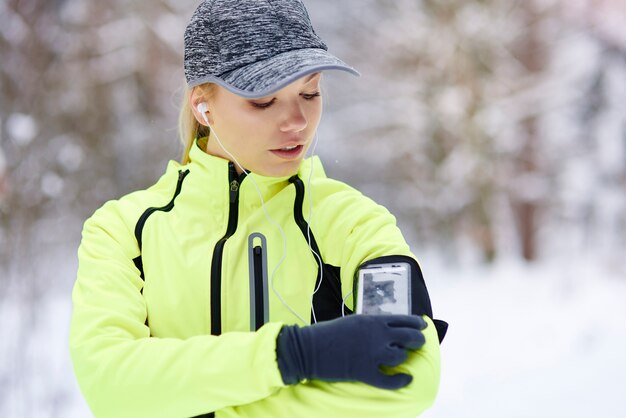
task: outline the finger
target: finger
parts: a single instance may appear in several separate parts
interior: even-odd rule
[[[422,332],[416,329],[408,328],[395,328],[390,330],[390,339],[391,343],[400,347],[413,350],[416,350],[423,346],[425,342],[425,338]]]
[[[371,382],[371,384],[377,387],[384,389],[394,390],[402,388],[410,384],[412,380],[412,376],[405,374],[386,375],[380,372],[374,382]]]
[[[427,328],[428,327],[428,323],[422,316],[418,316],[422,321],[422,328],[421,326],[420,330],[423,330]]]
[[[389,316],[386,322],[389,327],[400,328],[411,328],[421,330],[426,329],[427,325],[426,321],[422,317],[415,315],[393,315]]]
[[[407,360],[408,356],[407,352],[404,348],[392,345],[388,345],[385,349],[382,356],[378,359],[379,365],[382,365],[392,367],[397,366],[403,363]]]

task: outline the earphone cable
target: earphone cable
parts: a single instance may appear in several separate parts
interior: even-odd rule
[[[313,156],[318,142],[318,134],[316,130],[314,142],[310,155],[310,166],[309,175],[307,183],[307,190],[309,194],[309,211],[307,225],[307,238],[309,249],[315,256],[318,262],[318,266],[320,275],[320,279],[311,296],[311,306],[313,322],[317,324],[317,321],[314,304],[314,297],[320,288],[323,280],[324,272],[324,268],[321,256],[312,248],[311,239],[311,229],[313,209],[313,197],[311,183],[313,174],[314,166]]]
[[[308,324],[295,310],[291,308],[278,292],[275,287],[275,276],[278,269],[282,264],[286,258],[287,253],[286,236],[283,229],[280,224],[271,217],[268,212],[260,189],[253,176],[251,176],[249,171],[245,170],[232,153],[227,150],[219,138],[219,137],[208,121],[206,114],[202,113],[204,119],[209,127],[210,131],[215,137],[221,147],[232,159],[235,164],[245,173],[247,177],[249,176],[259,196],[266,219],[279,230],[283,240],[283,254],[279,261],[274,268],[270,276],[270,285],[273,292],[285,307],[301,321],[304,325]]]

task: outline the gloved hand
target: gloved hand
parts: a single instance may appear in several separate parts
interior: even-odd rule
[[[428,325],[420,316],[398,315],[351,315],[340,318],[303,327],[293,326],[284,326],[277,339],[277,354],[278,366],[284,382],[291,385],[305,379],[317,379],[327,381],[360,381],[384,389],[399,389],[409,384],[413,378],[407,374],[385,375],[378,366],[396,366],[404,362],[408,356],[407,349],[416,350],[426,342],[421,331]]]

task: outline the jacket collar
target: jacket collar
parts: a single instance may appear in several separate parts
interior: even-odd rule
[[[206,153],[203,148],[207,138],[199,138],[191,148],[189,156],[190,161],[189,166],[193,174],[189,180],[196,185],[194,186],[213,194],[222,184],[225,189],[230,184],[229,177],[229,161]],[[254,173],[250,173],[241,183],[240,194],[240,201],[256,206],[257,202],[260,206],[260,201],[255,183],[266,202],[290,184],[289,180],[290,176],[276,177],[265,176]],[[326,177],[318,157],[314,156],[303,161],[298,173],[299,177],[307,182],[313,164],[313,178]]]

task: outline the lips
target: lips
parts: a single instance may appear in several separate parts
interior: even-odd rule
[[[304,145],[297,144],[295,145],[290,145],[277,149],[270,150],[273,154],[281,158],[286,159],[295,159],[299,157],[304,149]]]

